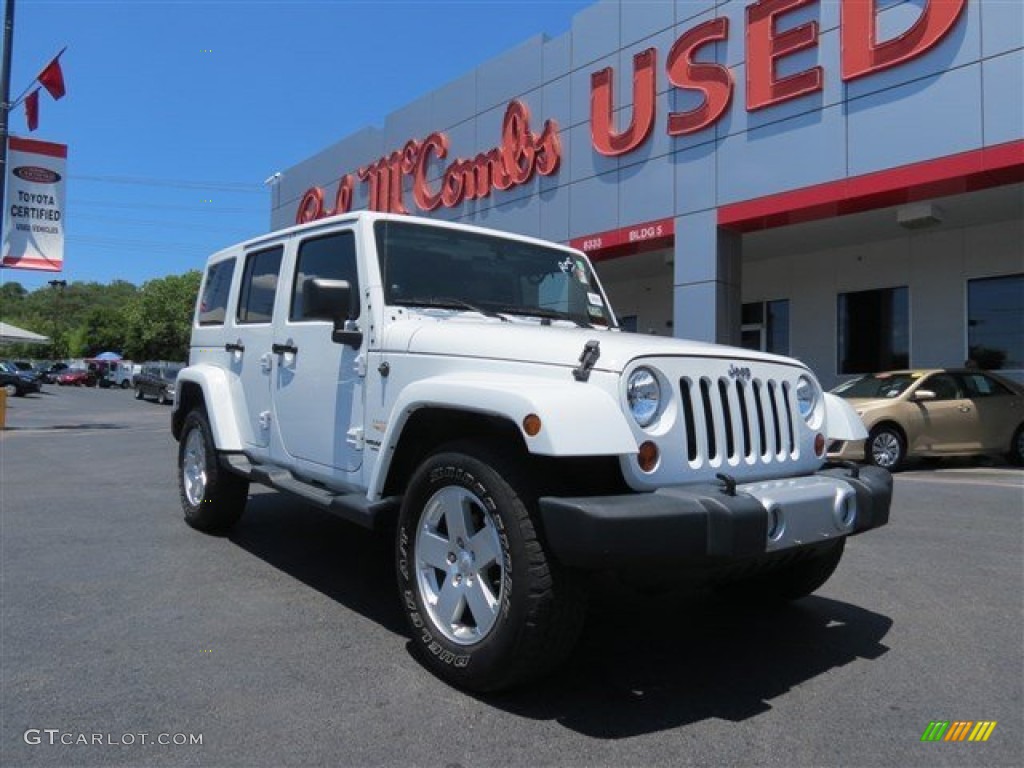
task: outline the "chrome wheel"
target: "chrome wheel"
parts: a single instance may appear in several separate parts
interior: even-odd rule
[[[902,457],[902,446],[898,436],[888,431],[881,431],[871,439],[871,455],[873,463],[877,466],[888,469],[898,465]]]
[[[416,581],[424,606],[434,627],[450,641],[460,645],[470,645],[484,639],[495,624],[501,603],[505,572],[500,539],[492,514],[475,494],[460,486],[448,486],[437,491],[426,503],[415,538]]]
[[[189,503],[194,506],[198,506],[202,504],[206,494],[207,481],[206,452],[202,432],[198,429],[192,429],[189,433],[186,441],[181,471],[185,495]]]
[[[12,384],[9,384],[4,387],[5,392],[8,397],[13,397],[17,395],[17,390],[16,386]]]

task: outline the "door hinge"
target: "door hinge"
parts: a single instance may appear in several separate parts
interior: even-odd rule
[[[358,377],[365,377],[367,370],[366,359],[364,354],[360,353],[354,360],[354,369]]]
[[[269,429],[271,421],[271,411],[262,411],[258,417],[258,422],[261,429],[265,430]]]
[[[356,450],[358,451],[362,451],[364,446],[364,431],[362,427],[354,427],[346,432],[346,442]]]

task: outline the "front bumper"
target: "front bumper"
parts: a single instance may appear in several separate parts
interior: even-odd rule
[[[566,565],[587,569],[628,568],[652,569],[694,565],[716,565],[811,547],[887,524],[892,496],[892,480],[889,472],[872,466],[854,469],[826,469],[809,476],[738,485],[733,496],[717,485],[675,486],[644,494],[567,498],[541,497],[540,512],[547,541],[554,555]]]
[[[836,440],[831,442],[828,447],[827,459],[831,461],[865,461],[865,440],[858,440],[846,441]]]

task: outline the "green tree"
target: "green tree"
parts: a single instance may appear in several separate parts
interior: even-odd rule
[[[124,351],[126,356],[136,360],[153,359],[186,360],[190,337],[192,317],[201,279],[201,272],[194,270],[182,275],[170,276],[149,281],[143,285],[125,311],[125,323],[126,333]]]

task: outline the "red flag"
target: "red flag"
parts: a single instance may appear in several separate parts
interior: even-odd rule
[[[65,87],[63,75],[59,60],[66,47],[41,71],[37,78],[38,81],[56,101],[65,95]]]
[[[39,114],[39,88],[37,88],[26,97],[24,102],[28,127],[29,132],[35,131],[38,126]]]

